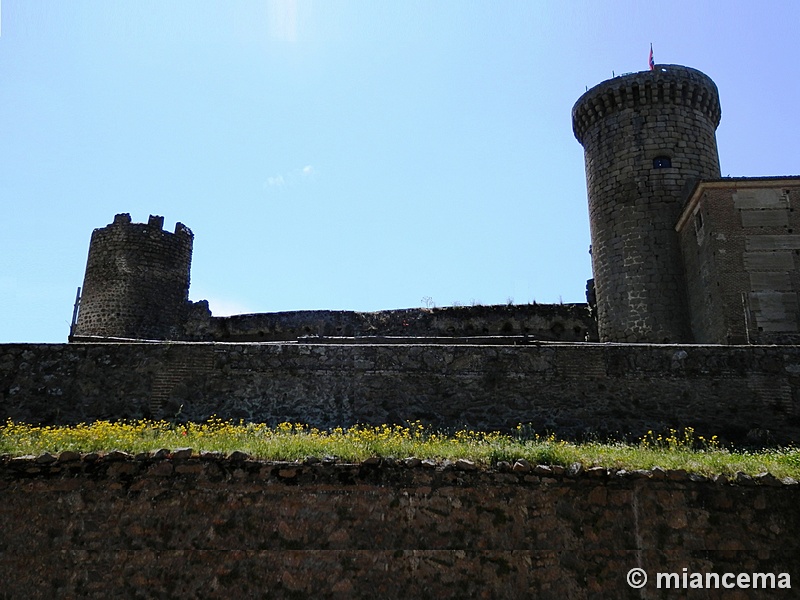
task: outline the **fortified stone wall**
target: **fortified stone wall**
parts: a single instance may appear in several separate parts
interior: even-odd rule
[[[675,65],[657,65],[653,71],[629,74],[606,81],[591,89],[578,100],[573,109],[573,131],[585,150],[594,279],[597,299],[599,336],[601,341],[630,342],[685,342],[691,340],[680,250],[674,228],[680,214],[687,182],[704,178],[719,178],[720,172],[715,133],[721,115],[717,89],[712,80],[697,70]]]
[[[436,427],[512,431],[521,422],[540,432],[553,431],[563,437],[579,437],[586,434],[643,436],[646,432],[693,426],[699,434],[737,442],[800,443],[800,349],[796,346],[738,346],[571,344],[545,343],[511,346],[422,344],[180,343],[106,343],[50,345],[14,344],[0,346],[0,418],[46,424],[86,422],[95,420],[151,417],[202,421],[212,416],[269,423],[300,422],[322,428],[359,424],[398,424],[418,420]]]
[[[228,317],[211,317],[208,339],[216,341],[284,341],[313,336],[336,337],[372,337],[377,336],[412,337],[524,336],[539,340],[562,341],[597,341],[596,323],[587,304],[524,304],[518,305],[454,307],[403,309],[372,312],[336,311],[299,311],[240,315]]]
[[[110,225],[93,231],[90,246],[79,314],[72,336],[103,336],[150,339],[177,339],[183,336],[183,324],[187,317],[193,233],[182,224],[178,222],[173,233],[163,231],[163,217],[151,216],[147,224],[131,223],[130,214],[118,214]]]
[[[741,598],[793,598],[800,583],[800,521],[798,485],[769,478],[740,478],[737,486],[679,472],[621,472],[538,467],[529,472],[465,471],[447,465],[406,467],[402,463],[375,465],[275,464],[180,453],[132,457],[117,453],[104,457],[66,453],[59,457],[0,460],[0,576],[3,598],[261,598],[447,598],[636,599],[644,597]],[[657,573],[674,573],[687,575],[746,574],[750,589],[692,589],[656,589]],[[650,580],[643,590],[629,588],[625,576],[634,566],[645,570]],[[773,578],[755,578],[753,573],[770,574]]]

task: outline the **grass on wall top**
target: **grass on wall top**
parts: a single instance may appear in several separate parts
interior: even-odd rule
[[[662,435],[650,433],[634,443],[568,442],[552,436],[527,435],[521,425],[516,435],[464,430],[446,434],[426,428],[418,422],[402,426],[359,426],[325,431],[299,424],[283,423],[274,428],[264,424],[238,423],[213,418],[206,422],[177,425],[162,421],[113,422],[103,421],[72,426],[35,426],[8,421],[0,427],[0,455],[21,456],[65,451],[106,452],[117,450],[134,453],[189,447],[196,451],[243,452],[264,460],[296,461],[311,457],[333,456],[343,462],[359,462],[371,457],[383,457],[449,460],[467,459],[487,468],[503,461],[527,460],[532,464],[568,466],[579,462],[585,469],[596,466],[630,470],[654,468],[680,469],[708,476],[741,472],[752,476],[767,472],[779,478],[790,477],[800,480],[800,450],[794,447],[771,449],[755,452],[730,450],[722,447],[715,438],[696,437],[691,429]]]

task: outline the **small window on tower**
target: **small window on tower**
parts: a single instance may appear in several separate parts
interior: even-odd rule
[[[694,224],[695,228],[696,240],[699,247],[704,243],[705,233],[703,227],[703,218],[702,213],[698,210],[694,215]]]
[[[659,169],[662,168],[671,168],[671,159],[666,156],[660,156],[653,159],[653,168]]]

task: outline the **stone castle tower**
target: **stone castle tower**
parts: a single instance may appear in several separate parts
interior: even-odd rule
[[[653,70],[625,75],[606,81],[589,90],[577,102],[572,110],[573,132],[584,148],[589,204],[594,280],[597,303],[599,336],[601,341],[662,343],[691,341],[691,336],[680,247],[675,228],[690,185],[697,180],[720,178],[720,169],[715,133],[721,114],[717,88],[710,78],[695,69],[673,65],[656,65]]]
[[[79,313],[72,337],[92,336],[149,339],[177,339],[181,337],[180,330],[189,306],[188,297],[193,239],[193,233],[181,223],[177,223],[174,233],[163,231],[163,217],[151,216],[147,224],[131,223],[130,214],[118,214],[110,225],[94,230],[91,239]]]

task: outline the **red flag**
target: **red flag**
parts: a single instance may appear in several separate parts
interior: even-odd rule
[[[649,57],[649,68],[651,71],[654,70],[655,63],[654,62],[653,52],[652,43],[651,45]]]

